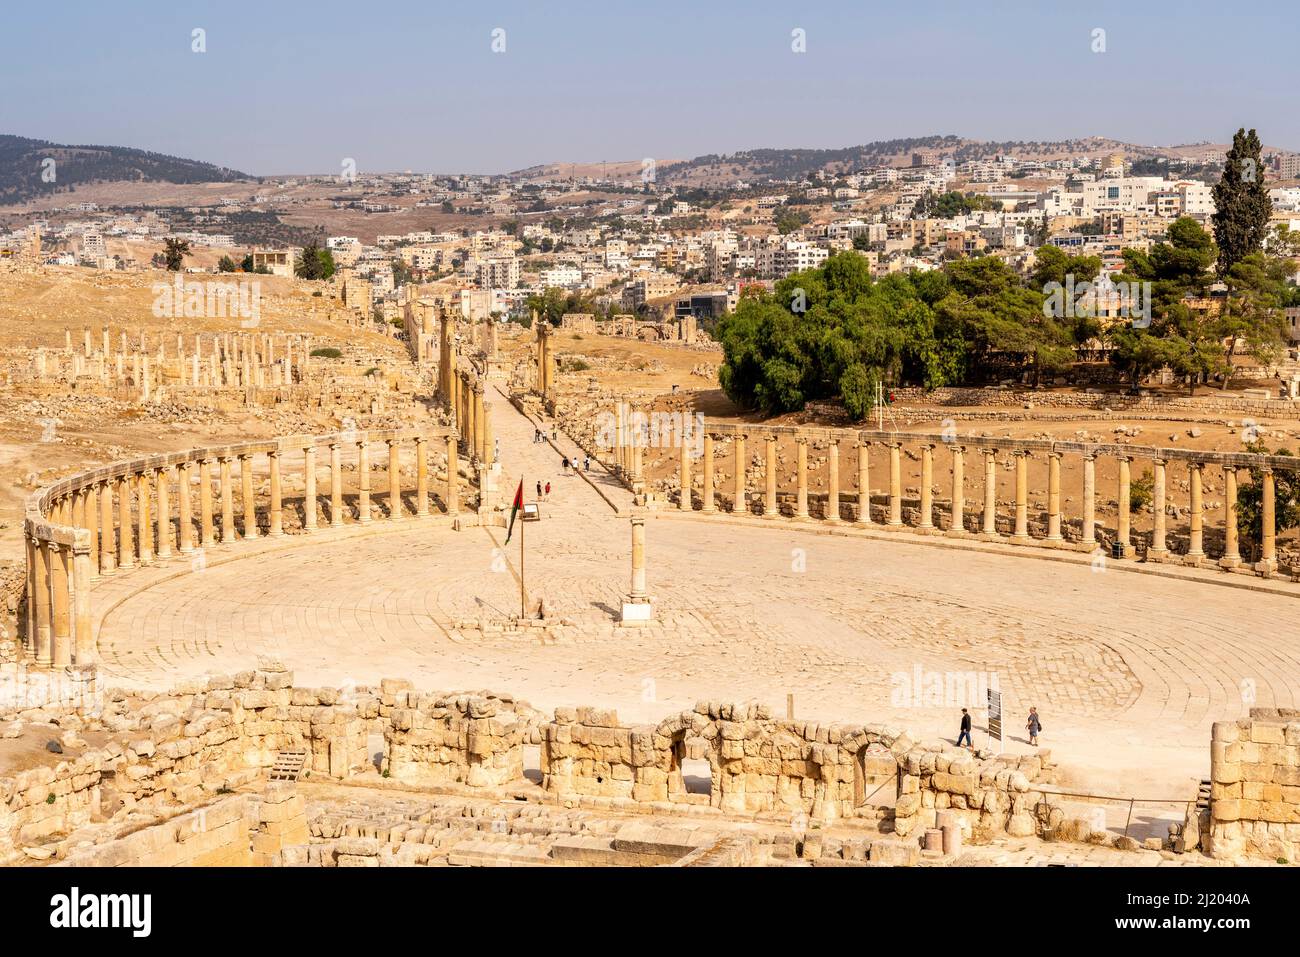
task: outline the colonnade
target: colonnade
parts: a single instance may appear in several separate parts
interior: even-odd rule
[[[898,528],[914,532],[1094,552],[1104,535],[1117,557],[1132,558],[1136,553],[1132,520],[1134,462],[1151,468],[1152,529],[1144,550],[1146,561],[1243,569],[1268,577],[1278,572],[1276,472],[1300,472],[1300,458],[1293,457],[1040,440],[707,423],[656,444],[676,448],[676,507],[682,511],[754,513],[773,518]],[[1241,554],[1237,494],[1244,472],[1258,476],[1261,526],[1257,560],[1247,566]],[[1223,481],[1222,547],[1216,555],[1206,553],[1205,469],[1221,470]],[[1116,528],[1100,531],[1097,519],[1097,460],[1105,456],[1117,462]],[[614,469],[634,491],[645,486],[643,438],[632,436],[614,446]],[[1177,553],[1170,545],[1171,473],[1187,475],[1187,546]],[[809,443],[825,446],[825,494],[819,516],[812,515],[809,488]],[[1040,511],[1031,531],[1029,469],[1031,460],[1047,464],[1046,490],[1045,515]],[[734,483],[727,503],[720,503],[716,464],[718,442],[730,442]],[[1074,515],[1066,515],[1062,501],[1062,467],[1081,471],[1082,496]],[[915,518],[905,523],[903,461],[905,448],[919,460],[917,494],[906,498]],[[871,460],[873,449],[883,454],[886,490],[882,509],[872,514]],[[783,438],[795,442],[794,489],[781,488],[777,445]],[[1003,513],[998,502],[998,466],[1011,460],[1015,497]],[[934,497],[936,454],[951,468],[950,494],[942,506]],[[972,512],[966,505],[967,463],[982,477],[982,499]],[[761,447],[763,487],[749,488],[750,455]],[[853,467],[856,458],[856,500],[846,498],[840,478],[845,463]],[[615,414],[620,425],[629,419],[629,407],[619,402]],[[698,493],[692,476],[697,465],[703,474]]]
[[[394,522],[434,514],[459,515],[463,488],[459,473],[458,434],[450,428],[352,431],[316,437],[298,436],[188,451],[126,461],[74,475],[34,494],[27,502],[24,526],[27,570],[25,652],[39,666],[61,667],[95,660],[90,589],[95,578],[111,576],[181,556],[188,557],[237,542],[286,536],[284,474],[288,456],[301,471],[301,517],[294,530],[309,535],[321,527],[373,523],[371,449],[382,446],[386,471],[383,520]],[[444,457],[446,475],[439,504],[431,494],[429,463],[430,453]],[[344,494],[344,456],[357,464],[356,489]],[[327,451],[328,489],[318,489],[318,455]],[[403,480],[402,458],[408,449],[414,456],[414,482]],[[348,497],[352,500],[356,518],[349,520]]]

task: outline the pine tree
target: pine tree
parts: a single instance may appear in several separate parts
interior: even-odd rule
[[[1217,271],[1220,276],[1226,275],[1233,265],[1249,255],[1262,249],[1272,208],[1265,184],[1260,140],[1254,128],[1247,133],[1243,127],[1234,136],[1232,145],[1226,156],[1222,178],[1213,191],[1216,210],[1212,218],[1213,230],[1219,252]]]

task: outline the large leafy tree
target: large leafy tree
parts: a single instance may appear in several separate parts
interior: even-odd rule
[[[1249,470],[1251,481],[1239,485],[1237,495],[1237,519],[1242,550],[1247,561],[1259,560],[1262,545],[1263,477],[1261,469],[1253,468]],[[1295,473],[1280,469],[1274,471],[1275,496],[1274,501],[1275,527],[1278,533],[1300,525],[1300,480]],[[1246,446],[1246,452],[1287,456],[1292,454],[1289,449],[1279,448],[1271,452],[1260,443],[1253,443]]]
[[[304,246],[295,265],[295,275],[299,278],[314,280],[329,279],[335,271],[335,264],[330,250],[321,247],[314,240]]]
[[[167,271],[181,271],[183,264],[183,260],[191,251],[190,244],[185,240],[174,238],[167,238],[164,244],[163,258]]]
[[[1219,251],[1217,270],[1220,276],[1226,276],[1235,264],[1262,249],[1267,234],[1272,205],[1265,185],[1261,142],[1255,130],[1247,132],[1244,128],[1238,130],[1227,154],[1221,179],[1214,187],[1213,194],[1216,210],[1212,219],[1215,240]]]

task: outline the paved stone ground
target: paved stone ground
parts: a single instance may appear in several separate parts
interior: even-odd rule
[[[508,502],[522,473],[529,501],[540,478],[553,492],[525,531],[528,597],[573,622],[572,639],[556,643],[502,635],[466,639],[455,624],[466,618],[499,618],[519,613],[518,542],[501,551],[505,530],[408,522],[389,532],[383,523],[279,550],[258,542],[246,558],[190,572],[187,564],[121,576],[96,588],[97,609],[121,599],[103,618],[99,640],[105,671],[119,683],[164,688],[182,676],[247,668],[257,654],[278,654],[308,686],[403,676],[428,689],[507,689],[540,707],[588,703],[615,708],[626,721],[652,721],[704,698],[767,701],[780,711],[789,692],[801,718],[892,721],[923,735],[954,737],[963,697],[937,693],[932,682],[973,682],[982,707],[984,684],[996,679],[1006,696],[1011,751],[1029,751],[1022,716],[1035,704],[1044,721],[1043,743],[1072,774],[1063,787],[1146,798],[1184,798],[1208,772],[1210,722],[1243,716],[1251,705],[1295,707],[1300,694],[1300,634],[1293,625],[1300,603],[1282,595],[1244,591],[1184,578],[1092,571],[1089,566],[876,538],[813,535],[788,524],[661,515],[647,524],[648,579],[660,625],[638,631],[612,625],[629,579],[630,536],[626,493],[608,480],[560,474],[559,453],[573,446],[532,443],[534,425],[498,398],[494,423],[502,448],[501,498]],[[142,574],[165,580],[133,595]],[[975,711],[977,743],[982,743],[983,708]]]

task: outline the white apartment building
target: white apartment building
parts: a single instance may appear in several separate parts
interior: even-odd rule
[[[517,258],[512,256],[478,260],[475,266],[475,281],[481,289],[501,288],[506,289],[516,288],[520,283],[520,266]]]
[[[785,241],[776,244],[764,243],[753,249],[755,268],[760,278],[773,279],[781,279],[794,273],[820,266],[829,257],[829,251],[825,248],[801,241]]]
[[[573,288],[581,285],[583,280],[582,270],[576,266],[569,264],[561,264],[541,271],[539,281],[542,288]]]

